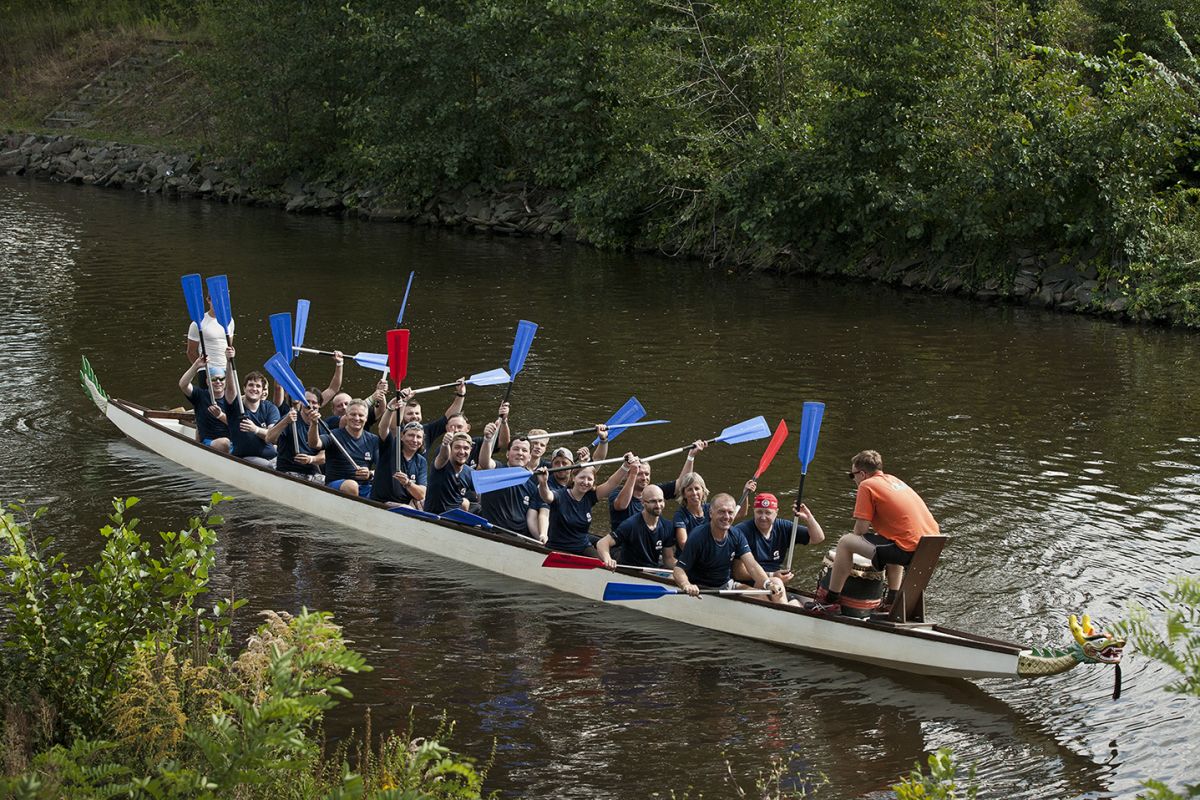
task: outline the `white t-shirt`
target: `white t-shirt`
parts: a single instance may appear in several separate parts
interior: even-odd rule
[[[202,322],[204,334],[204,351],[208,357],[209,367],[219,367],[223,369],[226,367],[226,339],[225,330],[215,318],[206,312]],[[199,342],[200,340],[196,325],[193,321],[189,327],[187,337],[190,341]],[[230,320],[229,335],[233,335],[236,321]]]

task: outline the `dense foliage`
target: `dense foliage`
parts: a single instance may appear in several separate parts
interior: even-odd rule
[[[61,554],[50,555],[51,539],[36,540],[31,532],[36,518],[17,505],[0,514],[0,595],[4,607],[0,639],[0,740],[4,745],[0,796],[26,799],[124,797],[167,798],[418,798],[467,800],[481,797],[483,775],[470,763],[457,758],[437,741],[390,734],[376,744],[367,732],[351,770],[347,745],[328,755],[317,733],[325,712],[348,694],[339,675],[369,670],[361,656],[348,649],[328,614],[302,612],[299,616],[271,612],[238,655],[231,654],[230,619],[242,601],[222,600],[202,605],[214,559],[215,525],[221,522],[210,506],[183,531],[161,533],[153,546],[125,514],[137,500],[115,501],[99,560],[83,570],[72,570]]]
[[[1140,314],[1200,322],[1200,281],[1192,254],[1200,247],[1196,170],[1200,70],[1188,47],[1200,40],[1200,12],[1165,0],[1047,0],[1029,5],[993,0],[857,0],[805,5],[786,0],[747,1],[415,0],[209,1],[202,14],[212,45],[202,62],[220,99],[228,142],[268,175],[336,170],[385,187],[394,201],[417,206],[439,191],[475,182],[495,186],[517,183],[563,190],[575,222],[587,237],[602,244],[650,246],[728,261],[804,269],[819,264],[853,274],[874,254],[894,263],[915,257],[968,283],[1012,279],[1018,252],[1054,253],[1057,260],[1092,268],[1105,288],[1125,294]]]

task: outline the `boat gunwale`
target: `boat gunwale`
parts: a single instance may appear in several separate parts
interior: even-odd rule
[[[796,606],[771,603],[755,596],[726,595],[711,599],[719,599],[765,606],[774,611],[794,614],[826,622],[863,628],[882,634],[913,637],[936,643],[952,642],[957,646],[1011,655],[1029,652],[1030,648],[1011,642],[959,631],[933,623],[912,628],[868,619],[825,615]],[[109,405],[160,431],[203,450],[207,454],[221,457],[242,467],[248,467],[279,478],[296,482],[312,489],[319,489],[334,497],[357,502],[382,510],[389,510],[384,503],[366,498],[350,496],[330,487],[250,462],[213,449],[164,425],[145,413],[155,410],[136,403],[109,396]],[[546,555],[555,552],[544,546],[525,541],[513,535],[440,519],[432,520],[406,516],[410,520],[430,524],[512,546],[531,552]],[[615,574],[675,587],[674,581],[661,576],[630,569],[616,568]],[[470,564],[480,569],[488,569],[478,564]],[[855,661],[861,661],[848,656],[842,656]],[[229,482],[218,478],[212,478],[225,483]]]

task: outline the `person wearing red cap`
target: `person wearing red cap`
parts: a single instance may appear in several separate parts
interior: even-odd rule
[[[752,587],[768,589],[771,593],[768,598],[772,603],[789,603],[783,581],[769,576],[756,561],[744,536],[733,527],[736,502],[730,494],[720,493],[713,498],[710,507],[710,521],[695,528],[690,535],[682,554],[678,554],[673,571],[673,577],[678,587],[689,596],[699,597],[701,588],[731,589],[739,587],[738,581],[733,578],[733,570],[736,566]]]
[[[876,569],[886,569],[888,588],[885,606],[892,604],[903,577],[903,568],[909,564],[922,536],[940,534],[940,528],[920,496],[901,480],[883,472],[882,456],[875,450],[863,450],[852,459],[849,476],[857,486],[853,531],[839,540],[827,590],[817,590],[817,601],[826,605],[827,610],[840,612],[840,593],[850,573],[855,553],[870,559]]]
[[[793,521],[778,519],[779,502],[774,494],[764,492],[756,495],[751,506],[753,517],[735,525],[734,529],[744,536],[756,561],[769,575],[776,575],[786,582],[793,576],[790,571],[781,572],[782,560],[786,558],[793,527]],[[798,508],[793,504],[793,515],[802,519],[803,523],[796,526],[796,545],[820,544],[824,539],[824,533],[819,523],[806,505],[801,504]]]

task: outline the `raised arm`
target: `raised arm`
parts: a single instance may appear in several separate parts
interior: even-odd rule
[[[466,383],[464,378],[460,378],[456,383],[455,388],[455,398],[447,408],[444,415],[447,419],[462,412],[465,400],[466,392]]]
[[[493,469],[496,465],[492,458],[495,436],[497,428],[496,423],[490,421],[485,427],[478,462],[478,469],[485,470]]]
[[[452,435],[448,433],[443,435],[439,448],[435,456],[433,466],[437,469],[443,469],[450,460],[451,452],[450,442]]]
[[[321,394],[321,405],[328,403],[341,389],[343,374],[343,363],[344,359],[341,351],[335,350],[333,358],[334,358],[335,368],[328,387]]]
[[[694,470],[694,463],[696,454],[707,447],[707,443],[703,440],[698,440],[693,443],[686,456],[676,480],[677,484],[686,475],[690,473]]]
[[[554,502],[555,496],[548,486],[548,470],[543,467],[535,471],[538,481],[538,487],[539,495],[543,502],[548,505]]]
[[[309,448],[315,451],[322,451],[323,447],[318,434],[318,429],[319,411],[311,406],[302,411],[303,418],[308,424],[307,444]]]
[[[279,420],[269,427],[266,432],[265,441],[270,444],[275,444],[284,430],[292,423],[296,421],[297,415],[295,409],[291,409],[286,414],[282,414]]]
[[[793,507],[794,515],[800,518],[807,527],[809,536],[809,545],[819,544],[824,541],[825,537],[821,526],[811,511],[805,504],[801,503],[798,507]]]
[[[633,488],[636,481],[637,465],[637,457],[631,452],[627,452],[624,456],[625,460],[606,481],[595,489],[598,497],[606,497],[624,481],[624,487],[613,506],[618,509],[627,508],[633,495]],[[620,505],[621,497],[625,498],[624,506]]]
[[[603,424],[596,425],[596,431],[600,441],[596,448],[591,454],[592,460],[597,461],[603,460],[607,457],[608,449],[608,441],[609,435],[607,426]]]
[[[207,360],[205,356],[202,355],[194,358],[192,365],[189,368],[181,377],[179,381],[179,387],[183,394],[190,399],[192,396],[192,382],[195,376],[201,368],[206,366]]]

